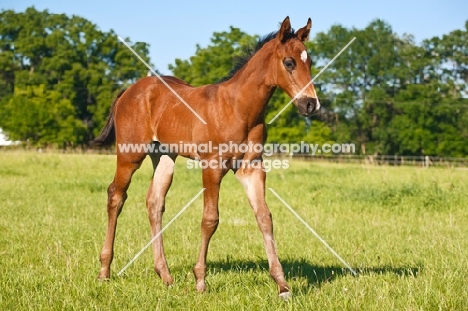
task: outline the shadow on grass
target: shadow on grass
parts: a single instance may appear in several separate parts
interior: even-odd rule
[[[286,279],[291,280],[305,279],[308,285],[319,287],[325,283],[331,282],[338,278],[346,276],[353,276],[351,272],[346,268],[339,266],[322,266],[310,263],[303,259],[296,260],[281,260]],[[210,270],[212,269],[224,271],[233,271],[241,273],[251,271],[263,271],[268,274],[268,262],[259,259],[258,261],[244,260],[233,260],[208,262],[208,266]],[[407,266],[402,267],[380,266],[375,267],[366,267],[355,269],[358,274],[357,277],[367,275],[371,275],[375,274],[380,275],[389,274],[401,277],[417,277],[422,269],[422,266],[413,267]]]

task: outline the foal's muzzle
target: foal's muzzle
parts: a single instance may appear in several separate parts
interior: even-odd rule
[[[317,112],[320,108],[320,103],[318,99],[319,98],[303,97],[298,99],[297,100],[297,106],[300,114],[304,116],[309,116]]]

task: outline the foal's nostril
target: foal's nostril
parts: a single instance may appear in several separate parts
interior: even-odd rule
[[[300,114],[305,116],[309,116],[315,113],[320,107],[320,105],[317,98],[304,97],[299,99],[297,104],[299,109]]]
[[[307,103],[306,110],[308,114],[312,114],[315,111],[316,107],[316,99],[312,98],[310,98]]]

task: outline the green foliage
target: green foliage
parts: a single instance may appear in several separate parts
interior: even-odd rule
[[[72,103],[69,99],[63,98],[60,93],[54,90],[46,90],[44,85],[29,85],[22,89],[15,87],[14,96],[10,96],[4,104],[2,108],[2,127],[16,130],[10,133],[10,138],[14,140],[29,141],[39,144],[46,144],[52,142],[58,142],[74,144],[84,141],[86,134],[86,129],[84,125],[75,118],[75,110]]]
[[[83,144],[99,132],[105,122],[111,102],[117,91],[129,85],[147,73],[147,69],[126,47],[121,44],[113,31],[106,33],[99,30],[96,25],[85,19],[77,16],[69,17],[63,14],[51,14],[46,10],[41,12],[29,7],[25,12],[19,13],[9,10],[0,12],[0,82],[2,86],[0,90],[0,125],[10,138],[37,144]],[[131,46],[148,62],[148,46],[144,43],[137,43]]]
[[[316,34],[311,51],[319,65],[328,62],[345,45],[355,36],[357,40],[346,50],[320,78],[322,89],[331,104],[328,113],[333,121],[329,126],[334,130],[333,135],[338,141],[349,140],[358,144],[363,154],[376,153],[387,154],[464,156],[468,154],[468,132],[463,124],[468,116],[468,106],[466,76],[467,72],[468,30],[457,30],[440,38],[435,38],[426,41],[420,46],[416,45],[411,36],[399,36],[392,32],[391,26],[380,20],[375,20],[363,30],[344,28],[338,25],[332,27],[328,32]]]

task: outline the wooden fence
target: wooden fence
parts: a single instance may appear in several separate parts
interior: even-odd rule
[[[427,156],[410,156],[388,155],[321,155],[299,154],[275,154],[275,156],[283,158],[287,157],[291,158],[317,162],[345,163],[349,163],[373,165],[409,166],[430,167],[466,168],[468,168],[468,158],[439,157]]]

